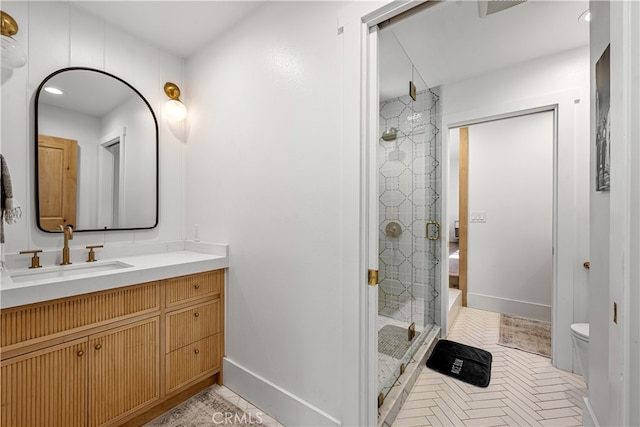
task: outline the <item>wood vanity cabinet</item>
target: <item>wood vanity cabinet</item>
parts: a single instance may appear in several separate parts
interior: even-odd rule
[[[222,381],[223,332],[224,270],[213,271],[7,309],[0,311],[0,403],[0,426],[99,426],[143,423],[217,380]]]

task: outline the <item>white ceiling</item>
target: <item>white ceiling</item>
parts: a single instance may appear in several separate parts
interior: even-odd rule
[[[589,41],[589,29],[588,24],[578,22],[578,18],[589,6],[586,0],[553,1],[530,0],[492,15],[480,18],[477,1],[457,1],[443,2],[383,28],[380,33],[380,48],[381,100],[407,94],[408,86],[407,80],[411,75],[411,67],[407,54],[411,59],[428,87],[464,80],[473,76],[512,66],[518,63],[588,45]]]
[[[52,87],[62,90],[64,95],[56,95],[40,90],[39,103],[47,104],[99,118],[101,118],[129,98],[138,96],[125,84],[118,80],[111,77],[94,71],[76,70],[69,70],[55,75],[49,79],[43,88]]]
[[[115,26],[151,44],[162,48],[181,58],[187,58],[198,51],[262,5],[263,1],[119,1],[71,1],[70,4]]]
[[[578,18],[588,7],[588,0],[530,0],[497,13],[480,18],[478,2],[474,0],[448,0],[392,24],[381,31],[380,49],[381,99],[407,94],[407,80],[412,78],[406,51],[427,85],[432,87],[457,81],[529,60],[583,46],[588,45],[588,24],[578,23]],[[227,31],[266,2],[264,1],[203,0],[197,1],[73,1],[69,3],[152,44],[183,58],[187,58]],[[425,87],[418,81],[418,89]]]

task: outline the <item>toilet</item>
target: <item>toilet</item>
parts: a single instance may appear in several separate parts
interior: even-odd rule
[[[589,323],[577,323],[571,325],[571,335],[573,344],[582,373],[585,382],[588,386],[588,360],[589,328]]]

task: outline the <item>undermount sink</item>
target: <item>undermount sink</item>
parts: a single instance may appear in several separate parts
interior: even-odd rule
[[[114,270],[131,267],[132,265],[117,261],[106,261],[108,262],[89,263],[65,265],[65,266],[46,267],[35,269],[17,271],[9,273],[14,282],[23,282],[35,280],[41,280],[55,278],[62,278],[71,276],[89,274]]]

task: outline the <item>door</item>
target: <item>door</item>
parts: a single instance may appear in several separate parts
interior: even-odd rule
[[[104,425],[119,418],[156,400],[160,397],[159,371],[160,367],[159,328],[159,316],[89,337],[90,362],[89,367],[89,426]]]
[[[39,213],[40,227],[45,230],[58,230],[59,224],[76,226],[77,175],[78,151],[78,141],[39,134],[38,139],[38,163]]]
[[[3,361],[1,365],[0,379],[1,383],[1,405],[0,418],[2,426],[82,426],[86,424],[87,339],[83,338]]]
[[[436,308],[440,301],[440,281],[439,266],[441,240],[440,233],[441,139],[440,88],[429,88],[420,75],[390,27],[380,31],[380,84],[379,131],[376,140],[378,201],[377,212],[369,217],[378,219],[376,234],[379,254],[378,319],[378,374],[379,404],[383,404],[384,398],[396,384],[417,350],[436,323]]]

